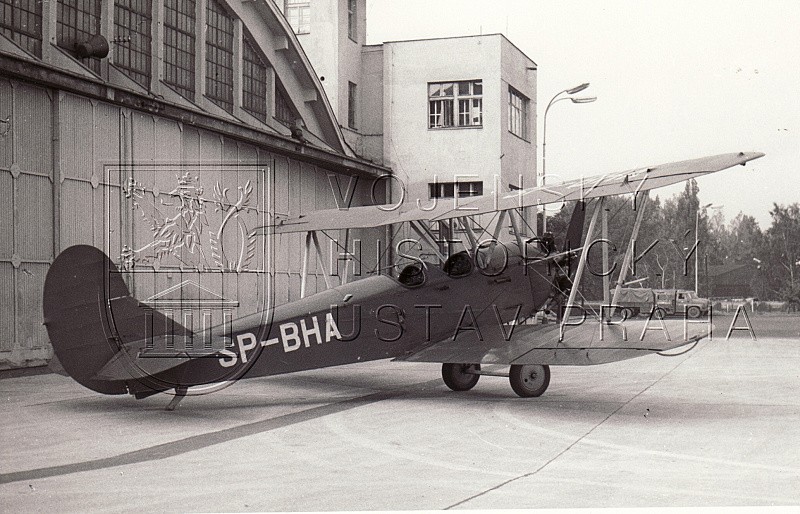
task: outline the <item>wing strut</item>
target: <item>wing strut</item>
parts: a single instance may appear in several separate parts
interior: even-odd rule
[[[466,216],[458,218],[459,222],[465,232],[470,243],[471,249],[471,253],[474,254],[477,250],[477,246],[478,242],[476,236],[469,223],[469,220]]]
[[[560,331],[563,336],[563,331],[574,304],[582,276],[584,270],[586,266],[588,251],[582,251],[580,257],[578,266],[575,277],[573,281],[566,307],[562,316]],[[599,212],[604,209],[604,197],[601,197],[595,209],[591,219],[585,239],[585,241],[590,241],[593,236]]]
[[[522,236],[521,228],[517,216],[521,216],[516,209],[509,209],[508,213],[511,224],[515,234],[516,240],[521,253],[525,251],[524,243]]]
[[[323,278],[325,282],[326,288],[330,289],[331,285],[327,270],[325,269],[322,251],[316,231],[308,231],[306,237],[303,255],[301,278],[301,286],[300,297],[303,298],[305,297],[308,272],[308,261],[311,248],[311,242],[314,245],[318,264],[322,269],[323,273]]]
[[[310,249],[312,238],[312,232],[310,231],[306,233],[305,243],[303,251],[302,264],[301,278],[300,293],[300,298],[304,298],[305,296],[307,280]]]
[[[428,243],[439,260],[440,258],[440,263],[444,263],[447,259],[440,251],[438,242],[436,241],[422,222],[416,220],[408,222],[414,232],[423,240]]]
[[[643,191],[641,201],[637,215],[623,262],[622,267],[619,273],[611,303],[612,307],[610,310],[609,316],[613,315],[615,309],[613,306],[617,304],[628,270],[634,257],[634,242],[638,234],[648,202],[649,195],[649,191]]]

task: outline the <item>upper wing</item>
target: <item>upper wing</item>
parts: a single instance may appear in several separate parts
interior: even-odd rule
[[[623,172],[583,178],[559,184],[523,189],[509,193],[491,195],[469,199],[458,199],[458,205],[448,202],[438,202],[434,208],[429,209],[418,207],[414,201],[397,206],[383,205],[314,211],[297,217],[285,219],[274,226],[274,232],[278,234],[284,233],[355,228],[371,228],[396,223],[420,220],[444,220],[464,216],[470,216],[523,207],[528,207],[564,201],[580,200],[645,191],[674,184],[682,181],[718,171],[762,157],[763,153],[753,152],[724,154],[636,169]]]

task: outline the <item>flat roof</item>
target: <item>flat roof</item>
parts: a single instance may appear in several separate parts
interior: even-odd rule
[[[502,38],[506,41],[538,68],[538,64],[502,33],[492,33],[490,34],[467,35],[461,36],[441,37],[416,39],[398,40],[386,41],[380,44],[364,45],[364,48],[371,47],[378,47],[386,44],[405,43],[411,43],[431,41],[449,40],[469,38],[496,37],[498,36]]]

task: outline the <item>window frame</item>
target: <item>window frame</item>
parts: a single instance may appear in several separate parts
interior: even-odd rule
[[[101,59],[93,57],[77,58],[76,53],[78,44],[89,39],[93,36],[101,33],[103,0],[57,0],[56,40],[58,47],[64,49],[83,65],[98,75],[101,73]]]
[[[152,78],[152,49],[153,39],[151,31],[153,15],[152,2],[145,0],[114,0],[114,30],[117,38],[130,38],[130,40],[123,43],[113,45],[113,64],[127,76],[149,90]],[[137,10],[140,7],[144,7],[144,11]],[[130,23],[122,23],[123,18]]]
[[[528,112],[529,98],[510,85],[508,87],[508,117],[509,115],[508,130],[510,133],[523,140],[529,142]],[[516,99],[519,105],[514,104]],[[518,128],[520,133],[514,130]]]
[[[164,0],[163,30],[163,73],[162,82],[194,103],[197,90],[197,80],[195,68],[195,61],[197,53],[197,18],[196,14],[197,4],[196,0]],[[188,56],[189,68],[182,67],[180,55]],[[191,3],[192,9],[181,12],[179,7]],[[180,21],[191,21],[191,27],[183,27]],[[172,10],[175,14],[175,24],[170,24]],[[179,39],[192,44],[184,47],[180,44]],[[167,44],[174,34],[175,46]],[[173,2],[174,8],[167,6],[168,2]],[[185,82],[181,81],[182,76],[186,78]],[[174,62],[169,59],[175,58]],[[191,31],[185,30],[191,28]]]
[[[348,0],[347,4],[348,10],[348,35],[349,39],[355,42],[358,42],[358,37],[357,0]]]
[[[206,7],[205,68],[205,88],[204,95],[208,100],[229,113],[233,113],[234,107],[234,75],[237,71],[234,65],[234,46],[236,37],[235,28],[235,18],[228,12],[226,7],[218,0],[206,0]]]
[[[261,53],[254,39],[247,31],[243,31],[242,38],[242,109],[266,124],[269,113],[269,63]],[[263,70],[263,81],[254,73],[247,73],[251,71]],[[260,101],[259,105],[253,104],[256,100]],[[263,103],[263,113],[260,108]],[[259,86],[263,86],[263,94],[262,90]]]
[[[0,32],[26,51],[37,57],[42,58],[42,46],[43,2],[34,0],[24,0],[18,3],[11,0],[3,0],[0,4],[0,12],[9,13],[0,20]]]
[[[348,80],[348,128],[353,129],[353,130],[357,129],[357,104],[358,106],[357,97],[357,84],[356,84]]]
[[[427,82],[428,102],[428,130],[448,129],[483,128],[483,88],[482,79],[453,81],[433,82]]]
[[[311,4],[310,0],[285,0],[284,8],[285,18],[296,35],[309,34],[311,21],[310,10]]]
[[[429,189],[429,199],[442,199],[465,198],[483,196],[483,180],[477,181],[436,182],[428,183]]]

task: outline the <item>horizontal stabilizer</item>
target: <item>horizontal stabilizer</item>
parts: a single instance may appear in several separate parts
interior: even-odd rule
[[[145,379],[180,366],[195,358],[221,358],[220,352],[204,350],[195,352],[185,350],[159,351],[155,348],[168,348],[175,338],[171,335],[158,335],[147,341],[144,340],[125,344],[103,368],[95,374],[95,379],[111,381]],[[147,346],[146,342],[150,343],[150,350]]]

